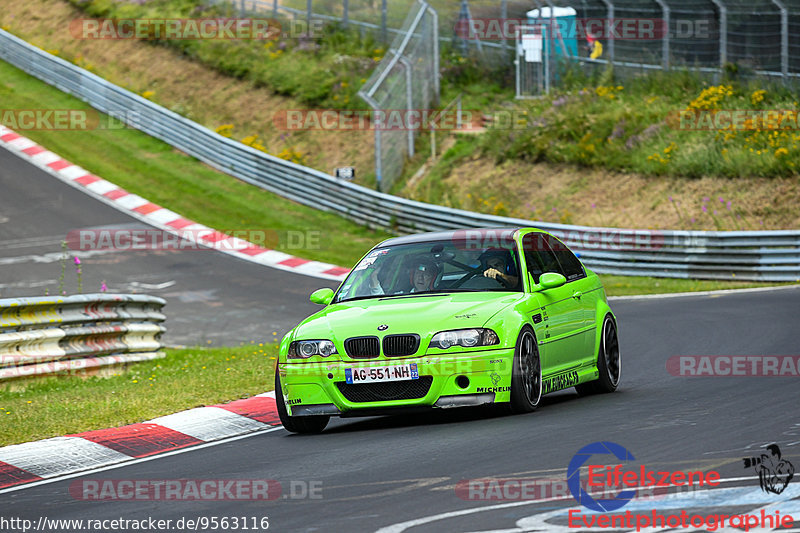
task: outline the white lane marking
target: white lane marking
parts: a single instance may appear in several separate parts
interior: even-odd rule
[[[106,188],[110,186],[113,191],[119,187],[104,180],[99,180],[109,185],[100,184],[96,182],[86,187],[75,181],[78,177],[91,173],[84,171],[80,176],[74,176],[75,170],[70,166],[59,172],[46,165],[38,165],[26,154],[14,146],[12,142],[0,142],[0,148],[4,148],[32,164],[38,168],[65,183],[124,213],[149,225],[165,231],[175,232],[175,229],[157,221],[152,217],[121,207],[118,202],[105,196]],[[320,262],[313,262],[317,267],[317,271],[313,271],[308,267],[304,270],[299,271],[294,267],[276,264],[283,259],[295,257],[284,253],[282,259],[278,259],[274,262],[268,262],[264,259],[275,257],[263,254],[252,256],[233,250],[219,250],[219,251],[243,260],[275,269],[315,278],[341,282],[346,274],[335,275],[324,272],[338,266]],[[204,230],[212,230],[199,224],[194,224],[181,230],[183,231]],[[36,144],[21,136],[32,146]],[[177,218],[183,218],[179,214]],[[98,189],[103,191],[98,193]]]
[[[133,210],[150,202],[146,199],[134,194],[128,194],[121,197],[116,200],[116,203],[126,209]]]
[[[65,168],[58,172],[70,180],[74,180],[90,173],[87,170],[77,165],[72,165]]]
[[[218,407],[200,407],[156,418],[147,422],[157,424],[204,441],[216,440],[245,432],[256,431],[267,426],[263,423]]]
[[[118,189],[117,186],[105,180],[101,179],[88,184],[85,188],[99,195],[103,195],[111,191]]]
[[[55,235],[53,236],[46,236],[17,239],[13,239],[0,241],[0,249],[5,250],[15,248],[26,248],[44,246],[50,246],[56,244],[60,246],[65,239],[65,235]]]
[[[36,254],[13,257],[6,257],[0,258],[0,265],[6,265],[33,262],[31,263],[51,263],[61,261],[64,257],[63,252],[52,252],[44,254]],[[108,249],[106,250],[90,250],[86,251],[70,250],[69,256],[82,258],[86,258],[99,255],[104,255],[110,253],[115,253],[119,251],[115,249]]]
[[[88,469],[54,478],[22,484],[0,490],[0,494],[3,494],[32,488],[65,480],[128,466],[160,459],[180,454],[192,452],[196,450],[228,443],[275,431],[283,430],[282,426],[268,427],[264,429],[245,434],[180,449],[142,458],[129,458],[129,460],[115,464],[97,468]]]
[[[61,157],[54,153],[46,150],[31,157],[32,160],[41,165],[47,165],[56,161],[61,160]]]
[[[128,283],[128,286],[131,287],[144,290],[162,290],[170,287],[176,284],[176,281],[172,280],[157,284],[152,284],[137,282],[132,282]]]
[[[686,292],[680,293],[668,293],[645,295],[617,296],[611,296],[607,298],[610,300],[616,301],[623,300],[638,300],[657,299],[681,297],[702,296],[749,293],[752,292],[766,292],[791,289],[797,289],[800,284],[792,284],[788,285],[759,288],[759,287],[739,289],[725,289],[709,291]]]
[[[80,470],[112,464],[130,457],[112,449],[79,437],[56,437],[47,439],[0,448],[0,461],[4,462],[43,478],[49,478]]]
[[[0,289],[17,288],[35,288],[42,287],[50,285],[56,285],[59,280],[53,279],[48,280],[38,281],[32,281],[28,282],[24,281],[8,283],[0,283]]]
[[[36,143],[27,138],[23,137],[19,137],[19,138],[9,141],[6,144],[10,145],[20,151],[22,151],[31,147],[36,146]]]
[[[573,499],[560,496],[553,497],[483,506],[436,514],[390,525],[378,529],[375,533],[401,533],[411,528],[450,518],[497,510],[558,501],[563,501]],[[757,501],[749,495],[754,491],[761,492],[760,487],[739,487],[719,488],[707,490],[690,492],[688,495],[694,495],[705,492],[715,492],[745,489],[748,493],[742,497],[742,501],[739,505],[749,504],[750,500]],[[756,477],[747,477],[727,478],[718,480],[721,483],[727,483],[748,480],[755,482]],[[718,496],[722,505],[733,505],[726,494]],[[795,485],[796,490],[791,492],[784,491],[783,495],[794,494],[800,495],[800,485]],[[670,496],[678,497],[687,496],[686,492],[665,496],[665,500]],[[562,508],[554,512],[566,513],[570,508]],[[716,494],[710,494],[706,497],[715,498]],[[629,504],[640,503],[645,504],[643,500]],[[516,529],[502,531],[526,531]],[[637,487],[633,490],[638,490],[646,487]],[[647,503],[654,503],[650,499]],[[587,513],[592,512],[586,509]]]
[[[166,224],[182,217],[178,214],[165,208],[162,208],[148,214],[147,217],[160,224]]]

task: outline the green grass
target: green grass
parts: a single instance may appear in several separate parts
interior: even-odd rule
[[[377,242],[390,236],[384,232],[371,230],[335,215],[300,205],[216,171],[160,141],[134,129],[101,130],[86,131],[25,131],[21,133],[71,161],[131,192],[198,222],[220,230],[276,230],[281,237],[289,230],[320,231],[319,247],[292,248],[292,243],[283,237],[274,248],[305,258],[350,266]],[[0,61],[0,99],[5,109],[89,109],[88,105],[37,80],[6,63]]]
[[[369,34],[362,35],[357,31],[347,31],[332,23],[317,35],[308,35],[302,20],[296,25],[286,19],[279,19],[282,32],[290,34],[288,38],[237,40],[182,39],[172,40],[161,38],[152,40],[152,44],[167,46],[211,68],[235,78],[251,80],[258,87],[267,87],[277,94],[290,96],[306,106],[354,109],[367,109],[366,104],[356,96],[357,91],[386,52],[386,47]],[[108,17],[126,19],[204,18],[237,16],[231,5],[215,5],[197,0],[152,0],[145,4],[112,2],[105,0],[67,0],[90,17]],[[258,16],[271,16],[271,13]]]
[[[92,430],[136,423],[190,408],[227,402],[272,390],[277,353],[277,343],[264,343],[228,348],[202,348],[166,349],[167,358],[133,364],[125,371],[118,369],[108,377],[79,377],[67,375],[16,380],[0,385],[0,446]]]
[[[609,296],[621,296],[668,293],[676,293],[730,289],[738,289],[786,285],[791,285],[791,283],[763,283],[740,281],[692,280],[669,278],[657,278],[609,275],[601,274],[600,277]]]
[[[755,124],[748,129],[691,131],[692,120],[680,120],[679,111],[686,110],[708,117],[711,110],[782,110],[794,118],[800,110],[797,94],[784,87],[762,81],[741,81],[731,78],[716,86],[686,71],[658,72],[619,82],[611,70],[589,76],[572,67],[563,66],[563,81],[560,87],[542,99],[526,101],[515,106],[518,128],[495,128],[482,138],[482,152],[499,162],[518,159],[534,162],[564,163],[645,174],[695,178],[706,176],[739,177],[796,175],[800,163],[799,134],[787,128],[791,121],[784,121],[781,129]]]
[[[126,369],[114,369],[112,375],[84,377],[65,375],[15,380],[0,384],[0,446],[140,422],[186,409],[227,402],[272,390],[278,346],[273,341],[237,347],[166,349],[167,358],[132,364]],[[762,286],[750,283],[721,282],[601,276],[610,296],[659,292],[676,292]]]
[[[312,231],[322,231],[319,248],[291,249],[284,240],[275,248],[303,257],[349,267],[374,244],[390,235],[385,232],[370,230],[337,216],[296,204],[214,170],[164,143],[134,129],[73,132],[55,131],[26,131],[22,133],[68,159],[128,190],[196,221],[217,229],[228,230],[237,228]],[[51,109],[88,109],[86,104],[43,83],[4,62],[0,62],[0,98],[8,109],[46,108]],[[609,295],[639,294],[665,292],[678,292],[759,286],[763,284],[693,280],[676,280],[642,277],[603,277],[615,280],[607,286]],[[460,156],[468,154],[474,141],[471,137],[462,148],[453,150],[454,155],[445,157],[445,164],[452,164]]]

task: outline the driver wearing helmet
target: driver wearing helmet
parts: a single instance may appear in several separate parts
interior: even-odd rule
[[[433,290],[435,281],[439,273],[439,268],[435,263],[427,261],[420,261],[414,264],[410,277],[412,285],[410,292],[420,292]]]
[[[412,263],[409,278],[411,286],[409,293],[415,293],[429,291],[434,289],[434,284],[439,273],[439,268],[436,263],[425,259],[421,259]],[[371,295],[381,295],[385,293],[378,279],[378,270],[374,270],[370,276],[369,286]]]
[[[509,251],[505,249],[497,248],[485,250],[479,258],[483,272],[483,276],[493,279],[497,281],[507,288],[512,288],[517,286],[519,282],[519,277],[515,275],[514,266],[514,262]]]

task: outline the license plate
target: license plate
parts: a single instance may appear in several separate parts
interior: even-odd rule
[[[385,382],[409,380],[419,379],[418,369],[416,363],[413,363],[404,365],[387,367],[347,368],[345,370],[346,383],[351,384],[379,382]]]

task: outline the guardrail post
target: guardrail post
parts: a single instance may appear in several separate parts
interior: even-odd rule
[[[307,32],[310,32],[312,17],[313,12],[312,11],[312,0],[307,0],[306,12],[307,26]]]

